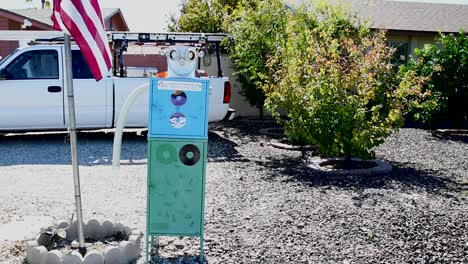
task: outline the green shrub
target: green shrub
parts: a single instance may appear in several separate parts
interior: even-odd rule
[[[268,59],[275,54],[280,44],[284,39],[284,34],[287,15],[287,10],[282,0],[251,0],[249,1],[241,1],[240,6],[236,9],[227,23],[228,30],[234,37],[234,43],[230,50],[231,56],[231,60],[236,69],[235,73],[241,85],[241,92],[252,106],[256,106],[259,110],[262,117],[265,98],[264,92],[261,88],[274,74],[267,65]]]
[[[221,0],[188,0],[181,3],[181,13],[179,17],[172,15],[168,26],[169,31],[178,32],[197,32],[218,33],[225,32],[222,26],[223,25],[226,13],[231,11],[237,4],[238,0],[225,1]]]
[[[407,66],[402,68],[403,72],[410,70],[417,72],[419,76],[430,78],[423,90],[431,94],[420,104],[413,108],[409,116],[417,120],[432,126],[442,122],[449,123],[456,126],[461,125],[468,121],[468,107],[466,107],[468,100],[468,38],[465,32],[461,31],[458,35],[451,34],[447,35],[441,34],[437,39],[435,44],[428,44],[422,49],[414,50],[419,59],[411,59]]]
[[[315,4],[310,4],[297,9],[288,19],[286,30],[287,37],[281,48],[269,62],[269,66],[276,71],[275,78],[263,87],[266,95],[266,106],[278,121],[282,121],[279,113],[282,108],[286,111],[287,118],[284,122],[286,136],[293,144],[316,144],[323,153],[334,155],[344,155],[348,160],[353,156],[372,158],[372,148],[384,142],[385,138],[404,123],[402,116],[410,105],[416,103],[419,97],[422,79],[415,76],[414,72],[409,70],[397,76],[390,62],[393,50],[387,46],[384,32],[373,33],[353,15],[341,7],[332,5],[324,1],[319,1]]]

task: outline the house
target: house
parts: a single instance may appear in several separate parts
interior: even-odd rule
[[[52,30],[53,23],[51,19],[52,9],[0,9],[0,30]],[[129,28],[120,9],[118,8],[103,8],[102,12],[106,28],[109,31],[129,31]],[[16,41],[0,41],[0,56],[4,57],[16,49],[20,44]]]
[[[333,0],[333,2],[339,2],[345,5],[353,12],[357,13],[358,17],[367,21],[372,29],[384,29],[388,30],[387,36],[389,43],[393,46],[397,47],[397,56],[402,57],[405,63],[408,59],[409,55],[414,55],[414,48],[421,48],[427,43],[433,43],[439,32],[446,33],[458,33],[460,29],[468,30],[468,5],[437,3],[400,1],[380,0]],[[291,8],[307,1],[308,0],[288,0],[287,3]]]

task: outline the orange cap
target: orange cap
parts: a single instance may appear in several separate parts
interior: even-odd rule
[[[164,72],[160,72],[156,73],[156,77],[161,78],[167,78],[168,76],[168,71],[162,71]]]

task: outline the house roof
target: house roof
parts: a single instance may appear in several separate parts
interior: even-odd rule
[[[370,24],[371,28],[383,28],[391,30],[412,31],[439,32],[459,32],[460,29],[468,30],[468,5],[437,3],[410,2],[402,1],[373,0],[343,0],[340,2],[349,3],[351,10],[355,12],[363,19],[368,19]],[[306,2],[302,0],[289,0],[287,5],[294,6]]]
[[[40,23],[41,24],[51,26],[52,28],[53,24],[51,18],[52,13],[52,9],[44,9],[31,8],[27,9],[2,9],[12,14],[18,15],[25,18],[31,19]],[[126,23],[123,17],[119,8],[103,8],[101,9],[104,21],[108,20],[115,15],[119,13],[123,21],[126,25]]]

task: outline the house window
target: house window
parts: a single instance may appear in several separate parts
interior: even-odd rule
[[[37,50],[25,52],[16,58],[7,66],[3,72],[6,75],[7,79],[14,80],[39,79],[59,79],[58,54],[56,50]]]
[[[396,49],[391,61],[391,63],[397,65],[406,64],[408,61],[408,43],[400,42],[390,42],[388,45]]]

